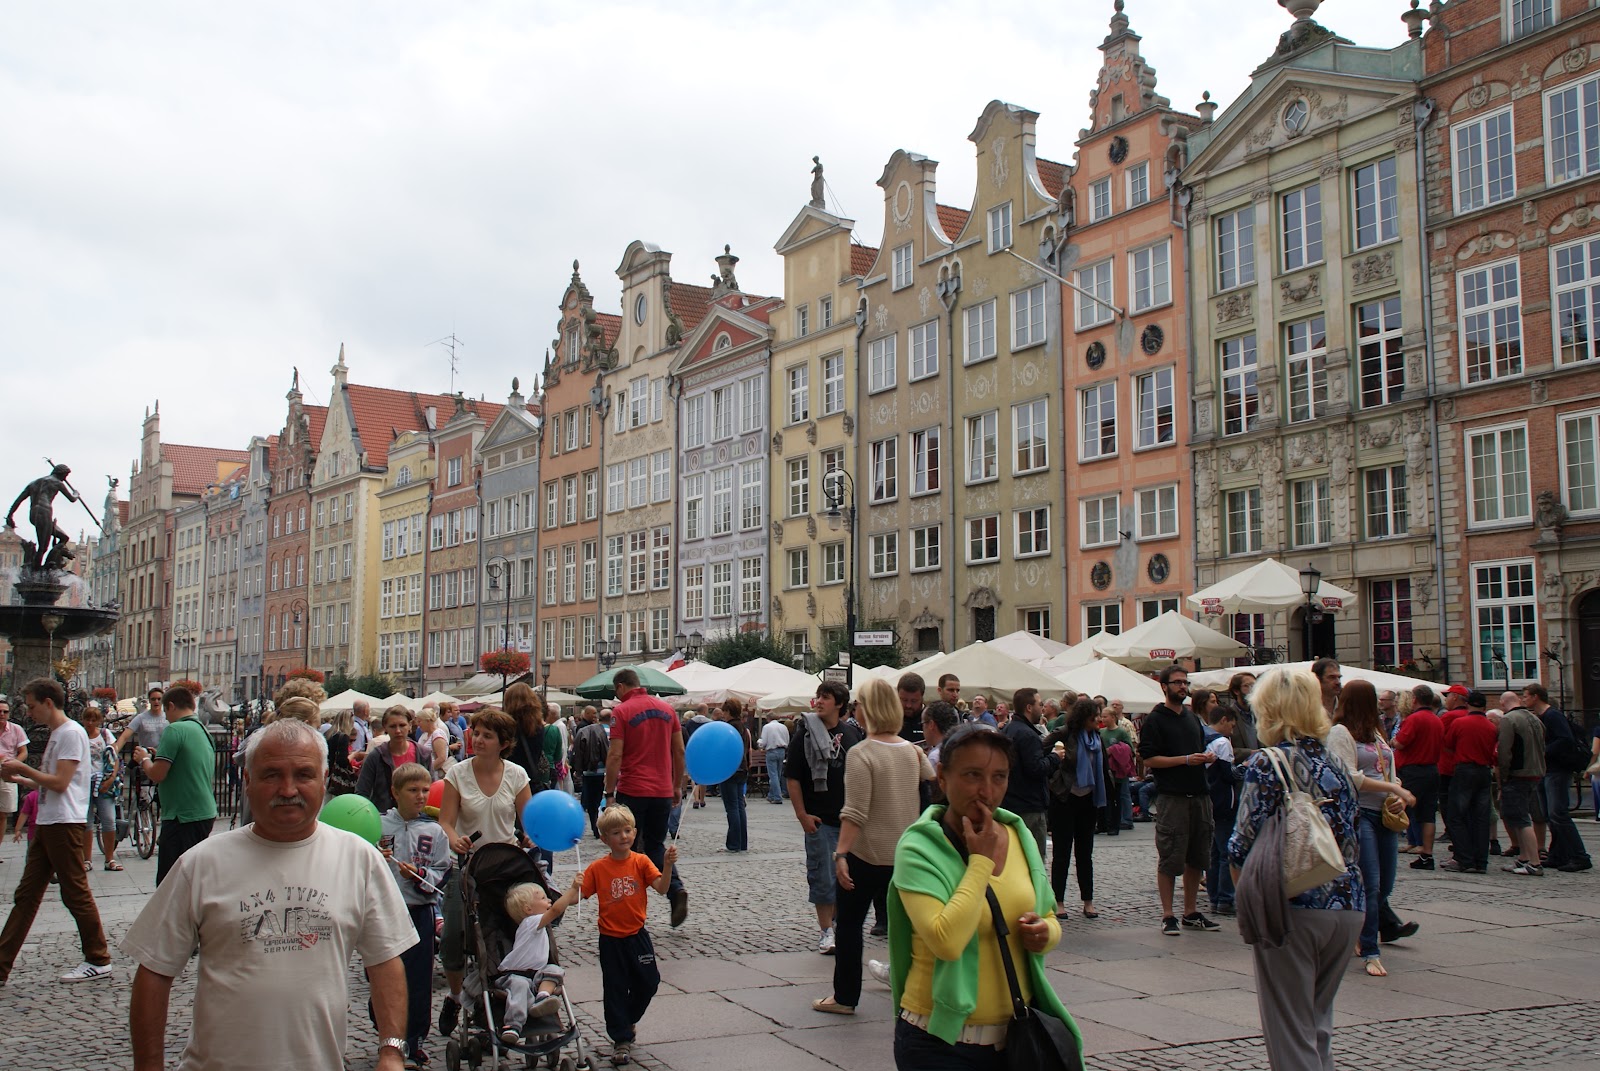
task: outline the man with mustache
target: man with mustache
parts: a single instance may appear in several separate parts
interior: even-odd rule
[[[199,964],[191,1034],[179,1066],[184,1071],[267,1071],[270,1067],[343,1067],[349,999],[347,965],[352,948],[360,951],[371,984],[372,1011],[379,1033],[378,1071],[403,1071],[407,984],[399,955],[418,939],[381,853],[355,835],[319,822],[327,764],[326,741],[313,727],[294,719],[281,719],[258,732],[246,743],[244,783],[254,822],[208,839],[184,853],[128,932],[121,949],[139,965],[133,984],[130,1019],[135,1071],[159,1071],[164,1065],[164,1039],[172,981],[198,948]]]

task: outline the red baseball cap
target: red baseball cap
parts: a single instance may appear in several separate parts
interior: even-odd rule
[[[1451,694],[1465,697],[1470,694],[1469,689],[1463,685],[1459,684],[1453,684],[1444,689],[1444,694]]]

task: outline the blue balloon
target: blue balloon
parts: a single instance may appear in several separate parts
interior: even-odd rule
[[[522,810],[522,823],[525,834],[539,847],[547,851],[558,852],[570,850],[579,842],[585,832],[586,820],[582,807],[572,795],[558,789],[548,789],[533,796]]]
[[[712,722],[700,726],[692,735],[685,751],[686,767],[691,777],[697,784],[714,785],[725,781],[737,771],[744,758],[744,745],[740,732],[727,722]]]

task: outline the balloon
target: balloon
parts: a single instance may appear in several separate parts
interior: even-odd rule
[[[378,844],[381,834],[381,820],[378,810],[370,800],[353,793],[347,793],[328,799],[321,812],[319,820],[335,828],[351,832],[374,846]]]
[[[586,818],[582,807],[572,795],[559,789],[549,789],[534,795],[524,807],[522,813],[523,830],[538,847],[551,852],[567,851],[573,848],[583,836],[586,828]]]
[[[444,782],[442,780],[433,782],[428,791],[424,811],[430,817],[437,818],[442,804]]]
[[[726,780],[737,771],[744,757],[744,746],[740,732],[727,722],[712,722],[702,725],[693,733],[685,752],[686,768],[696,784],[714,785]]]

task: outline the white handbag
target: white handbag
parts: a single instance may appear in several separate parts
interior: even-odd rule
[[[1320,807],[1329,800],[1315,798],[1299,785],[1293,774],[1293,762],[1277,746],[1262,748],[1284,788],[1284,840],[1282,857],[1285,894],[1290,899],[1306,891],[1328,883],[1345,874],[1347,869],[1341,848]]]

